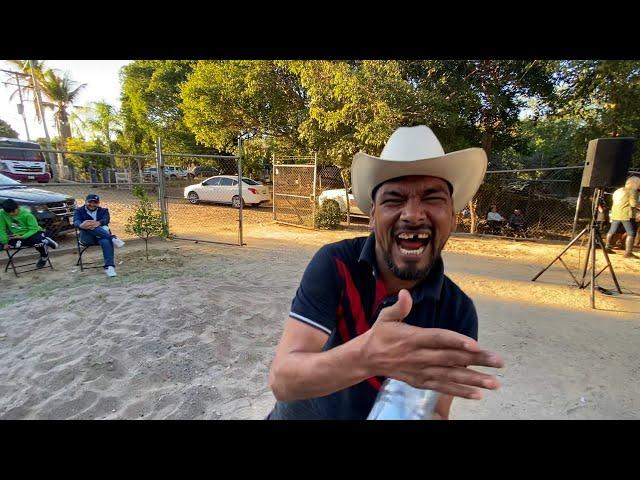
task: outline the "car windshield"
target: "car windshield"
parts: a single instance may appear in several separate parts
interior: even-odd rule
[[[26,187],[23,185],[18,181],[12,179],[2,174],[0,174],[0,188],[11,188]]]
[[[243,178],[243,183],[250,185],[263,185],[259,182],[257,182],[249,178]]]

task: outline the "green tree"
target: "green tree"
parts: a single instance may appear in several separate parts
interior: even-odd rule
[[[308,145],[299,138],[298,128],[308,115],[307,96],[296,75],[288,69],[287,61],[197,61],[189,78],[181,87],[182,108],[186,125],[194,134],[198,142],[221,151],[235,151],[237,136],[250,132],[251,139],[270,138],[290,154],[306,152]]]
[[[640,134],[640,61],[589,60],[587,61],[566,61],[561,63],[557,74],[560,80],[558,90],[558,100],[556,108],[548,117],[549,121],[563,120],[575,126],[572,136],[573,142],[582,146],[581,158],[584,159],[588,140],[600,137],[633,136],[637,138]],[[635,148],[633,165],[640,165],[640,152]]]
[[[1,119],[0,120],[0,137],[14,138],[18,138],[18,134],[8,123]]]
[[[106,146],[107,153],[111,154],[118,153],[121,149],[114,139],[121,131],[121,118],[115,107],[104,101],[92,102],[88,107],[82,107],[81,111],[85,114],[81,123],[92,138],[97,139]],[[111,167],[115,169],[115,157],[111,157]]]
[[[155,149],[156,138],[161,137],[163,142],[163,149],[168,152],[211,153],[220,153],[204,147],[197,142],[193,133],[185,124],[181,108],[180,87],[187,79],[196,61],[188,60],[136,60],[122,68],[121,75],[122,90],[121,99],[123,118],[123,136],[126,144],[139,144],[145,153],[152,153]]]
[[[106,168],[110,166],[110,162],[109,158],[101,155],[95,155],[75,153],[68,153],[66,157],[68,164],[72,165],[78,172],[83,172],[91,166],[98,170]],[[107,153],[107,149],[103,142],[99,139],[95,139],[87,141],[81,138],[70,138],[67,142],[67,147],[70,152],[84,152]]]
[[[148,262],[148,240],[150,236],[158,236],[167,237],[166,227],[162,220],[161,212],[154,208],[150,199],[147,193],[142,186],[134,187],[133,194],[139,199],[139,203],[133,215],[129,217],[125,226],[126,233],[134,234],[145,241],[145,253]]]

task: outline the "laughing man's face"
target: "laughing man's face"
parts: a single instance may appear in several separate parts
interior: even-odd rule
[[[439,256],[451,233],[455,228],[455,215],[450,191],[446,181],[438,177],[422,176],[408,176],[382,184],[377,190],[371,212],[370,224],[375,234],[377,258],[383,258],[385,263],[397,278],[404,280],[419,280],[427,276],[434,262]]]

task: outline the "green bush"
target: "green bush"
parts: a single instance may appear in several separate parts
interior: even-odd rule
[[[147,193],[142,186],[136,186],[131,193],[139,199],[139,203],[133,215],[129,217],[125,226],[126,233],[134,234],[145,241],[145,250],[146,258],[148,261],[148,240],[150,236],[159,236],[163,238],[167,236],[166,226],[163,222],[161,212],[154,208],[152,203]]]
[[[338,203],[334,200],[327,200],[316,210],[316,228],[333,229],[339,228],[342,216]]]

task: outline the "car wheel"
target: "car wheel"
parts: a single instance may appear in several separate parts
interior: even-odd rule
[[[189,192],[187,196],[188,200],[191,204],[198,204],[199,202],[199,197],[197,193],[192,191],[193,192]]]
[[[241,198],[237,195],[232,198],[232,206],[239,209],[242,201],[242,205],[244,208],[244,201],[240,199]]]

